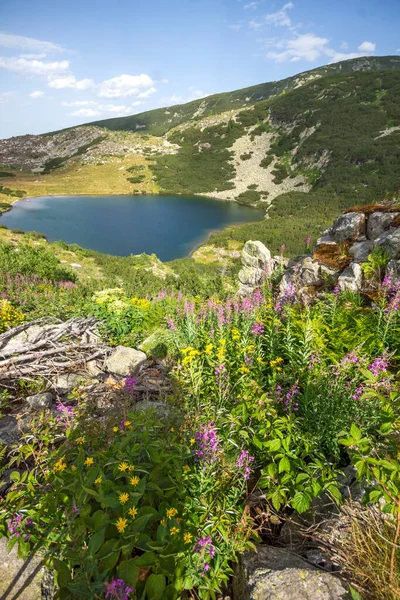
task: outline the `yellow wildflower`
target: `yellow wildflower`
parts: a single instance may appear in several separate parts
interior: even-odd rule
[[[130,472],[134,470],[136,468],[132,465],[131,466],[130,464],[128,469]]]
[[[174,427],[171,427],[170,430],[170,432],[174,432],[175,431]]]
[[[196,441],[194,438],[191,438],[190,441],[190,445],[194,445]]]
[[[58,472],[58,471],[62,472],[67,466],[64,458],[62,458],[57,461],[56,462],[53,468],[53,472]]]
[[[209,355],[211,354],[214,347],[211,343],[207,345],[205,349],[205,353]]]
[[[123,533],[127,525],[127,520],[126,518],[120,517],[116,523],[116,526],[119,533]]]
[[[189,465],[185,465],[183,468],[184,473],[185,472],[189,472],[191,470]]]
[[[116,426],[114,427],[113,428],[113,432],[117,433],[119,430],[120,429]]]
[[[89,467],[93,465],[94,463],[94,459],[91,457],[87,457],[84,463],[85,465]]]
[[[242,365],[239,370],[243,373],[249,373],[250,371],[250,370],[246,365]]]
[[[119,471],[124,472],[129,469],[129,465],[125,462],[123,460],[118,467]]]
[[[184,543],[186,544],[190,544],[192,540],[193,536],[190,533],[186,532],[183,537],[184,539]]]
[[[135,517],[137,514],[137,509],[135,507],[131,507],[133,508],[130,508],[128,512],[130,516]]]
[[[171,508],[166,511],[166,515],[168,519],[170,519],[174,517],[174,516],[178,514],[178,512],[176,508]]]
[[[125,504],[128,500],[129,498],[129,494],[125,492],[126,493],[121,493],[119,496],[119,501],[121,504]]]
[[[170,529],[170,533],[171,535],[175,535],[175,534],[179,533],[179,529],[177,527],[173,527]]]
[[[128,427],[132,424],[131,423],[129,420],[125,420],[127,421],[124,421],[123,425],[125,426],[123,427]]]
[[[160,522],[161,525],[164,526],[165,526],[165,519],[161,519]]]
[[[102,483],[102,478],[100,475],[99,477],[95,479],[94,483],[99,485],[100,484]]]
[[[137,486],[140,480],[138,476],[135,476],[130,479],[130,484],[133,486]]]
[[[71,468],[72,471],[76,471],[77,469],[78,468],[74,465],[72,465]]]
[[[80,436],[82,437],[78,437],[76,441],[78,444],[82,445],[85,441],[85,440],[84,436]]]

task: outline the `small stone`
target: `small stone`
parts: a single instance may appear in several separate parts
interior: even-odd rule
[[[27,397],[26,400],[30,406],[31,410],[37,411],[41,411],[50,408],[52,404],[54,398],[53,394],[48,392],[46,393],[40,393]]]
[[[81,374],[69,373],[67,374],[63,374],[58,376],[54,386],[58,394],[62,395],[70,393],[73,389],[85,382],[86,377]]]
[[[104,372],[102,369],[102,364],[100,361],[96,360],[91,360],[86,363],[86,367],[87,371],[92,377],[96,377]]]
[[[393,259],[400,259],[400,228],[398,228],[390,233],[383,233],[380,237],[375,240],[376,245],[385,249],[389,256]]]
[[[338,285],[342,291],[349,291],[356,292],[360,291],[362,284],[362,271],[360,265],[357,263],[351,263],[348,268],[346,268],[338,278]]]
[[[106,360],[106,366],[109,372],[116,375],[125,376],[133,375],[137,374],[141,366],[146,362],[147,358],[145,353],[141,351],[128,347],[118,346],[114,353]]]
[[[7,416],[0,419],[0,443],[9,446],[19,441],[21,433],[18,427],[17,419],[11,416]]]

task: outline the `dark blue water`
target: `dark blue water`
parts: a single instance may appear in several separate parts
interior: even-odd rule
[[[160,259],[165,261],[187,256],[197,244],[203,242],[211,231],[234,224],[261,220],[264,216],[264,211],[228,202],[219,201],[201,197],[165,196],[78,196],[44,197],[18,201],[14,204],[12,209],[1,217],[0,221],[10,229],[20,229],[26,231],[38,231],[46,235],[49,241],[61,240],[105,253],[123,256],[143,253],[155,253]]]

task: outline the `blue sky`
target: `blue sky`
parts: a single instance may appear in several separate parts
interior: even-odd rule
[[[325,64],[357,56],[400,54],[400,0],[273,0],[90,0],[0,0],[0,137],[50,131],[94,120],[136,113],[167,105],[181,103],[210,94],[239,88],[284,77]]]

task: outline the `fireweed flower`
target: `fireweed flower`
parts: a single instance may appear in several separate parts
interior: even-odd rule
[[[105,582],[105,599],[128,600],[133,588],[127,585],[123,579],[118,579],[112,578],[111,582]]]
[[[168,319],[167,322],[167,327],[171,330],[176,330],[176,326],[173,320],[172,319]]]
[[[262,336],[264,333],[264,324],[260,322],[254,322],[253,327],[252,325],[251,333],[256,336]]]
[[[127,378],[126,376],[124,387],[124,391],[130,394],[132,394],[135,392],[135,388],[137,384],[137,378],[128,376]]]
[[[368,368],[373,374],[376,378],[381,372],[386,372],[388,367],[388,363],[381,357],[379,357],[375,359],[373,363],[368,366]]]
[[[216,433],[216,429],[214,423],[210,421],[206,425],[202,425],[195,435],[198,448],[195,453],[198,458],[203,464],[204,466],[208,463],[216,462],[217,458],[218,444],[219,441]]]
[[[305,240],[305,244],[307,248],[310,246],[311,240],[309,236],[307,236]]]
[[[69,421],[73,420],[76,415],[75,411],[74,410],[71,406],[66,406],[59,402],[56,407],[58,412],[62,413],[60,414],[61,415],[56,417],[56,421],[64,423],[66,425],[68,425]]]
[[[251,471],[250,462],[251,464],[254,460],[254,456],[249,456],[249,451],[247,450],[243,450],[240,455],[237,462],[237,467],[244,470],[243,475],[243,476],[245,480],[249,479],[249,478]]]

